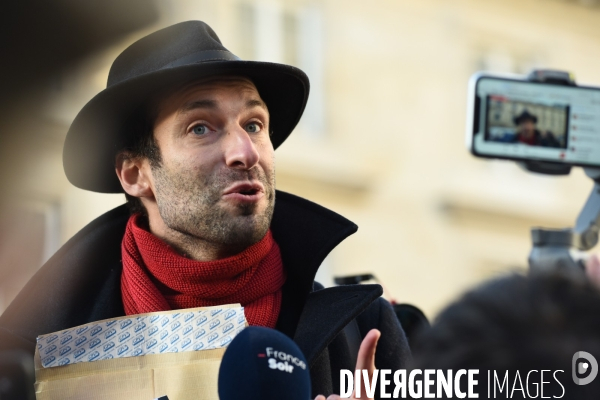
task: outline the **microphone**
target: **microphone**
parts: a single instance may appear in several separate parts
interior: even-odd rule
[[[246,328],[235,337],[226,350],[221,363],[218,380],[218,391],[220,400],[238,400],[242,398],[246,400],[278,400],[282,399],[291,400],[306,400],[310,398],[311,387],[309,371],[306,359],[296,344],[285,335],[275,330],[262,327],[253,326]]]

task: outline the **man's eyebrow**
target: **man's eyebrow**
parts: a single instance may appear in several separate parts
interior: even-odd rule
[[[181,114],[197,109],[217,109],[217,102],[213,100],[206,100],[202,100],[192,101],[184,104],[177,112]]]
[[[268,111],[268,109],[266,105],[262,100],[258,99],[251,99],[246,102],[246,108],[249,108],[260,107]]]
[[[184,104],[178,111],[179,114],[184,114],[190,111],[197,109],[214,109],[218,108],[217,102],[213,100],[205,99],[207,100],[198,100],[189,102]],[[246,102],[245,107],[248,108],[260,107],[268,111],[266,104],[260,99],[251,99]]]

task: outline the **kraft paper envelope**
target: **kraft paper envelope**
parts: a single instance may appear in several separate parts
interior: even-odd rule
[[[96,322],[39,337],[35,355],[37,400],[126,400],[150,400],[167,395],[170,400],[212,399],[218,400],[217,383],[219,366],[226,347],[236,334],[246,326],[243,308],[239,304],[144,314]]]

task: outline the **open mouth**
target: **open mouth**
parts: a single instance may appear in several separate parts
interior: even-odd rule
[[[245,182],[235,184],[229,187],[224,191],[223,196],[226,199],[235,200],[233,201],[253,202],[258,201],[264,194],[264,190],[263,185],[259,182]]]
[[[259,191],[259,190],[255,188],[250,188],[252,189],[245,189],[238,192],[239,193],[243,195],[247,195],[249,196],[257,194]]]

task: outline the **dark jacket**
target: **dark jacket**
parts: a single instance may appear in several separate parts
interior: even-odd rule
[[[324,289],[314,281],[316,271],[329,252],[343,240],[357,230],[357,226],[341,216],[307,200],[282,192],[277,192],[275,211],[271,226],[274,238],[279,245],[287,279],[282,291],[282,306],[276,328],[295,340],[307,358],[310,368],[314,395],[339,393],[340,369],[354,370],[357,350],[361,340],[371,328],[378,328],[382,333],[376,354],[376,366],[380,369],[404,369],[410,353],[405,335],[390,305],[381,298],[382,290],[379,285],[352,285]],[[120,206],[95,219],[67,242],[38,272],[29,282],[0,318],[0,348],[21,348],[33,353],[37,336],[90,322],[124,315],[120,286],[121,272],[121,242],[129,215],[126,206]]]
[[[556,148],[563,147],[559,142],[552,132],[546,131],[544,135],[539,129],[535,129],[533,138],[526,139],[520,132],[515,135],[514,141],[530,145],[546,147],[552,147]]]

